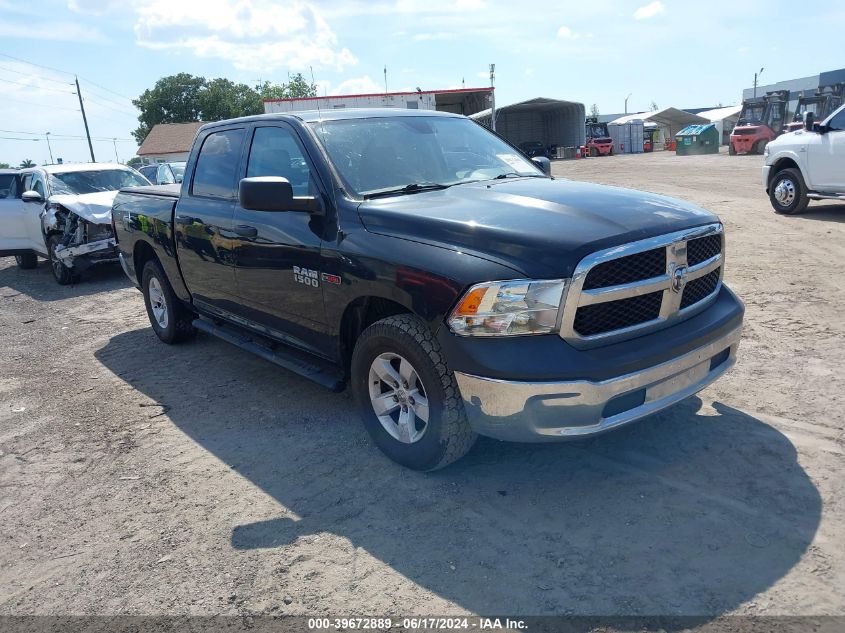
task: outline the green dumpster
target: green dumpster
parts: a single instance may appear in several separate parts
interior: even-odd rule
[[[675,137],[676,143],[676,155],[688,155],[718,153],[720,144],[720,135],[714,123],[700,124],[690,125],[678,132]]]

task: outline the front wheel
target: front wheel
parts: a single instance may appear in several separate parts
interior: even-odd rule
[[[154,260],[149,260],[144,267],[142,275],[142,290],[149,319],[152,327],[157,336],[164,342],[170,344],[189,339],[194,335],[196,331],[192,324],[194,316],[178,299],[175,295],[159,263]]]
[[[38,259],[36,254],[32,253],[28,253],[20,255],[16,255],[15,258],[17,266],[22,269],[33,269],[37,267]]]
[[[61,244],[62,238],[59,234],[52,234],[48,240],[49,257],[52,274],[59,285],[67,285],[75,283],[79,281],[80,275],[71,268],[69,268],[60,260],[56,254],[56,247]]]
[[[386,318],[371,325],[359,337],[353,353],[351,371],[352,390],[367,430],[378,448],[395,462],[416,470],[429,471],[441,468],[455,461],[468,452],[477,437],[469,425],[454,375],[448,368],[440,347],[425,323],[416,316],[405,314]]]
[[[789,215],[795,215],[804,211],[809,203],[807,196],[807,188],[799,170],[792,168],[779,171],[772,180],[769,189],[770,202],[777,213]]]
[[[733,156],[737,155],[737,152],[733,143],[732,143],[730,144],[729,145],[729,152],[728,150],[729,155]]]

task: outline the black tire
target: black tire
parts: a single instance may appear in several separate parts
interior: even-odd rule
[[[590,150],[590,156],[592,157],[596,157],[598,156],[598,152],[597,148],[593,147],[591,147]]]
[[[61,243],[62,236],[58,234],[49,235],[48,242],[49,259],[52,274],[59,285],[68,285],[76,283],[81,279],[79,273],[70,268],[66,267],[55,255],[55,247]]]
[[[754,149],[754,153],[762,155],[763,154],[768,143],[767,139],[762,139],[756,143]]]
[[[152,328],[160,340],[168,344],[178,343],[192,338],[197,332],[192,324],[195,316],[175,295],[158,261],[150,260],[145,264],[142,274],[142,290],[147,312]],[[150,287],[153,283],[155,299],[151,300]]]
[[[15,259],[18,267],[22,269],[33,269],[37,267],[38,261],[37,255],[33,253],[25,253],[27,254],[17,255],[16,254]]]
[[[609,150],[608,156],[613,156],[614,154],[614,148],[611,147],[610,152]]]
[[[351,367],[351,385],[354,397],[362,415],[365,427],[380,450],[392,460],[413,470],[430,471],[442,468],[462,457],[469,451],[477,437],[469,425],[454,374],[448,368],[439,345],[425,323],[415,315],[405,314],[385,318],[368,327],[359,337],[353,353]],[[420,439],[412,443],[402,442],[392,436],[381,423],[374,409],[370,394],[370,370],[375,360],[382,354],[396,354],[408,360],[414,369],[428,405],[428,417]]]
[[[734,145],[731,142],[729,145],[729,155],[733,156],[737,155],[737,152]]]
[[[772,206],[777,213],[787,215],[796,215],[805,211],[809,203],[806,186],[800,171],[794,168],[787,168],[776,173],[769,186],[769,196]],[[787,195],[791,188],[793,194],[791,198]],[[782,185],[786,190],[778,190]]]

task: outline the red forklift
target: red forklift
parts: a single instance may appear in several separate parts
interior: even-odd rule
[[[784,132],[788,116],[789,90],[770,91],[763,96],[744,100],[739,119],[730,136],[729,155],[746,154],[762,154],[767,144]]]
[[[822,121],[843,104],[843,90],[845,84],[840,83],[835,85],[821,86],[812,94],[806,96],[803,92],[799,98],[797,107],[792,121],[787,126],[786,131],[791,132],[803,128],[804,113],[813,112],[816,121]]]
[[[591,157],[600,156],[598,155],[607,156],[613,155],[613,142],[609,135],[606,123],[599,123],[596,117],[586,117],[586,147]]]

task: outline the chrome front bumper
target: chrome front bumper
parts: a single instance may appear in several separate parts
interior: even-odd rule
[[[470,424],[477,433],[508,441],[536,442],[590,436],[610,430],[656,412],[696,393],[717,379],[735,364],[741,333],[741,326],[720,338],[670,361],[635,372],[598,382],[585,381],[529,383],[492,379],[455,372]]]

